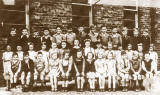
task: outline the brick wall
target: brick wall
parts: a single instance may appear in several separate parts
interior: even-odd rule
[[[117,6],[101,5],[96,5],[94,8],[94,23],[99,27],[103,25],[106,25],[108,29],[109,30],[113,28],[113,27],[117,27],[121,28],[123,25],[123,6]]]
[[[65,27],[70,23],[72,22],[72,11],[71,0],[31,0],[30,14],[31,30],[33,31],[37,30],[35,31],[40,31],[44,28],[42,27],[47,27],[52,30],[54,31],[56,25],[63,25]]]

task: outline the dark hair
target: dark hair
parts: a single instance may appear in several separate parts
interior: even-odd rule
[[[24,56],[29,55],[29,52],[27,51],[23,53]]]
[[[39,54],[37,55],[41,54],[43,53],[39,51],[37,54]]]
[[[12,57],[16,55],[18,56],[19,55],[15,52],[14,51]]]
[[[87,59],[88,59],[88,55],[91,54],[92,54],[92,58],[94,58],[94,54],[92,52],[88,52],[86,58]]]

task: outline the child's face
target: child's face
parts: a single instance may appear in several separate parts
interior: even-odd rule
[[[109,58],[107,59],[112,59],[113,58],[113,54],[111,53],[109,53],[107,57]]]
[[[22,31],[22,35],[28,35],[28,33],[27,29],[23,29]]]
[[[138,55],[134,55],[133,57],[134,61],[136,59],[138,59]]]
[[[82,56],[82,52],[77,52],[77,58],[81,58]]]
[[[16,60],[18,59],[18,55],[13,55],[13,58],[11,59]]]
[[[130,45],[128,45],[128,50],[131,50],[132,48],[132,46]]]
[[[143,47],[142,46],[138,46],[138,51],[142,51],[143,49]]]
[[[127,57],[126,53],[125,55],[124,53],[122,56],[123,59],[126,59]]]
[[[42,50],[46,50],[46,45],[42,45]]]
[[[22,47],[21,46],[17,46],[17,51],[21,51],[22,49]]]
[[[16,31],[11,31],[10,34],[11,36],[15,36],[16,35]]]
[[[96,32],[96,28],[91,28],[91,32]]]
[[[138,30],[134,30],[133,34],[135,35],[133,36],[138,36],[139,32],[138,34]]]
[[[114,33],[117,33],[118,32],[117,28],[115,28],[111,31]]]
[[[37,59],[42,59],[42,54],[38,54],[37,57]]]
[[[122,46],[120,46],[119,45],[118,50],[122,50]]]
[[[58,58],[57,53],[53,53],[52,55],[52,59],[54,59],[54,60]]]
[[[148,32],[144,31],[146,32],[143,32],[144,37],[145,36],[148,36]]]
[[[11,46],[9,45],[7,45],[6,49],[7,51],[11,51]]]
[[[26,60],[30,59],[29,58],[29,55],[25,55],[24,58]]]
[[[93,58],[93,54],[92,53],[88,53],[88,59],[92,59]]]
[[[71,33],[72,32],[72,28],[70,28],[69,30],[68,28],[68,33]]]
[[[33,35],[34,36],[36,37],[40,35],[39,34],[38,32],[34,32]]]
[[[90,47],[90,42],[88,40],[86,43],[85,41],[85,46],[88,47]]]
[[[110,50],[112,50],[112,45],[110,43],[108,46],[109,51]]]
[[[56,43],[52,43],[52,48],[57,48],[57,44]]]
[[[106,27],[102,27],[101,31],[103,32],[107,32],[107,28]]]
[[[79,41],[78,40],[74,40],[74,45],[77,46],[79,45]]]
[[[78,28],[79,32],[83,32],[84,31],[84,27],[80,27]]]
[[[33,50],[34,48],[34,46],[33,45],[29,45],[29,50]]]
[[[123,30],[122,33],[123,35],[127,35],[127,30]]]
[[[49,30],[44,30],[44,35],[49,35]]]
[[[62,42],[62,48],[66,48],[66,43],[64,42]]]
[[[60,27],[57,27],[56,31],[59,35],[62,31]]]
[[[153,47],[151,47],[150,46],[149,51],[153,51]]]
[[[99,59],[103,58],[103,53],[98,53],[98,57]]]
[[[69,53],[65,53],[64,58],[65,59],[69,59]]]

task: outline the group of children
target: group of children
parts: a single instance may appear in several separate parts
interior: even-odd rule
[[[12,29],[8,38],[8,43],[6,47],[6,51],[2,55],[4,72],[3,74],[6,81],[7,86],[7,90],[17,86],[17,82],[20,80],[22,85],[22,89],[30,87],[36,87],[39,81],[44,88],[46,85],[46,76],[49,80],[51,85],[51,91],[57,91],[59,81],[62,81],[62,90],[67,91],[70,79],[75,80],[75,84],[78,91],[83,91],[87,83],[91,91],[95,91],[98,83],[99,90],[103,92],[106,88],[110,91],[116,91],[118,87],[123,91],[128,91],[129,88],[133,88],[137,91],[141,90],[144,79],[150,79],[157,74],[157,64],[158,56],[154,49],[154,45],[150,43],[150,38],[147,31],[144,31],[142,35],[139,35],[138,29],[134,29],[133,34],[135,34],[131,37],[127,35],[128,30],[125,26],[119,34],[117,28],[113,28],[112,32],[107,31],[107,26],[102,26],[99,32],[96,26],[92,25],[90,28],[89,32],[86,32],[82,26],[78,27],[76,34],[72,31],[72,27],[68,27],[67,33],[62,31],[62,27],[58,26],[56,28],[56,34],[50,35],[49,29],[45,28],[42,36],[39,36],[38,32],[34,32],[33,35],[30,35],[27,29],[23,29],[20,37],[16,35],[16,29]]]

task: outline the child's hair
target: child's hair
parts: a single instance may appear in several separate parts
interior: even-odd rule
[[[27,51],[22,54],[25,56],[29,55],[29,52]]]
[[[50,29],[46,27],[42,30],[48,30]]]
[[[39,51],[37,54],[39,54],[37,55],[41,54],[43,53]]]
[[[15,51],[12,56],[12,57],[16,55],[18,56],[18,55]]]
[[[12,49],[11,45],[7,44],[5,47],[5,50],[7,50],[8,45],[10,48],[11,49]]]
[[[66,50],[68,47],[68,43],[64,40],[62,40],[61,45],[60,49],[61,47],[62,49],[62,43],[66,43]]]
[[[126,55],[126,51],[122,50],[124,51],[121,51],[121,55],[124,56],[122,55]]]
[[[91,54],[92,54],[92,58],[94,58],[94,54],[92,52],[88,52],[86,58],[87,59],[88,59],[88,55]]]
[[[63,53],[63,58],[65,54],[68,53],[69,53],[69,58],[71,56],[70,53],[70,51],[69,50],[65,50]]]
[[[62,26],[61,25],[57,25],[56,28],[57,30],[58,26],[61,30],[62,28]]]

